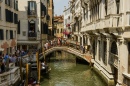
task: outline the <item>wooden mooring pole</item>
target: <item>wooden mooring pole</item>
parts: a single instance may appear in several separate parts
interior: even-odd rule
[[[39,52],[36,52],[36,56],[37,64],[37,73],[38,77],[37,75],[38,82],[37,80],[38,84],[40,83],[39,74],[39,69],[40,71],[39,66]]]
[[[21,57],[20,61],[19,65],[20,63],[20,71],[21,81],[23,81],[23,76],[22,65],[22,57]]]
[[[28,86],[28,68],[29,68],[27,63],[26,66],[26,86]]]

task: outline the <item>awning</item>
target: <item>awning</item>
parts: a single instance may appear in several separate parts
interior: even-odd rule
[[[4,51],[4,49],[2,48],[0,48],[0,51]]]

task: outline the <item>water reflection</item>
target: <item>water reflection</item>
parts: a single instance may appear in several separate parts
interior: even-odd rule
[[[53,61],[49,63],[50,67],[51,67],[51,71],[49,75],[49,79],[48,77],[47,79],[45,75],[43,76],[44,78],[41,84],[43,84],[40,86],[108,86],[99,78],[101,77],[99,77],[90,69],[89,65],[81,64],[76,64],[75,58],[72,59],[75,61],[68,61],[67,59],[65,60],[61,59],[63,60],[54,60],[57,58],[51,58],[52,61],[53,59]]]

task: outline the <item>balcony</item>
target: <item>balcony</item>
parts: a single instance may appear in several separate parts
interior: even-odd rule
[[[37,34],[33,32],[29,32],[28,35],[28,39],[31,40],[36,40],[37,38]]]
[[[123,26],[121,25],[122,23],[121,24],[121,19],[120,15],[116,14],[111,14],[107,16],[106,17],[104,23],[104,28],[115,28]]]
[[[35,10],[32,10],[28,11],[28,17],[36,17],[36,11]]]
[[[130,12],[128,14],[127,12],[126,18],[127,16],[126,20],[125,27],[130,27]]]
[[[112,53],[110,53],[111,58],[110,56],[111,59],[110,62],[114,67],[118,68],[118,56]]]

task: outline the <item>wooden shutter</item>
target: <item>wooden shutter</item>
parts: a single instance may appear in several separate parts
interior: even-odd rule
[[[30,1],[28,1],[28,15],[30,15]]]
[[[17,30],[17,34],[20,34],[20,21],[19,19]]]
[[[36,1],[34,3],[35,13],[36,15],[37,10]]]

